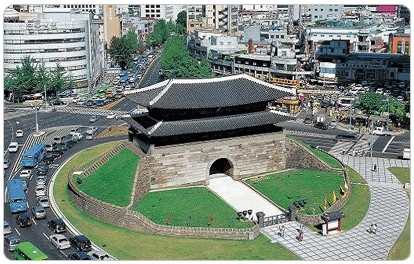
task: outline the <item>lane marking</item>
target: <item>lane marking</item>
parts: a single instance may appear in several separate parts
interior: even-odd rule
[[[44,233],[42,233],[47,240],[49,240],[49,237]]]
[[[62,251],[63,250],[58,250],[66,257],[67,257],[69,256]]]
[[[382,153],[384,153],[392,141],[395,137],[396,136],[392,136],[391,138],[386,145],[382,151]]]
[[[35,225],[37,225],[37,223],[34,218],[32,220]]]
[[[16,233],[20,236],[21,236],[21,235],[17,228],[15,228]]]

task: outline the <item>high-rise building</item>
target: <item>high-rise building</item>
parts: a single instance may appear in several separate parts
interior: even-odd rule
[[[165,5],[155,4],[148,4],[146,5],[140,5],[141,9],[140,12],[141,12],[140,16],[143,17],[152,18],[165,19]]]
[[[203,24],[203,21],[205,17],[205,6],[201,5],[187,5],[187,30],[188,32],[192,32],[195,30],[193,29],[201,28]]]
[[[178,14],[182,11],[186,10],[186,5],[165,5],[165,20],[170,21],[176,21],[177,17]]]
[[[64,71],[70,76],[78,88],[90,88],[94,86],[101,76],[103,64],[103,48],[102,43],[99,39],[99,24],[93,23],[94,17],[91,13],[85,12],[61,12],[57,13],[50,13],[24,14],[19,14],[19,19],[15,20],[11,20],[6,17],[4,19],[4,69],[6,73],[11,71],[21,64],[23,58],[29,56],[34,64],[44,64],[47,70],[51,70],[59,66],[64,68]]]

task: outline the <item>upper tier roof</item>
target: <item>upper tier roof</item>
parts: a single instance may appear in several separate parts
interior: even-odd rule
[[[287,96],[291,96],[296,94],[295,89],[289,89],[264,82],[245,74],[235,75],[217,78],[201,79],[177,79],[167,80],[142,89],[128,91],[124,94],[131,100],[142,106],[155,109],[196,109],[226,107],[250,104],[260,102],[266,102]]]

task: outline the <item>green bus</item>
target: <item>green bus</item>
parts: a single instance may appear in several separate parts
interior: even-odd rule
[[[33,244],[30,242],[22,242],[18,244],[17,244],[15,249],[14,252],[14,258],[18,260],[48,260],[48,256],[39,249]]]

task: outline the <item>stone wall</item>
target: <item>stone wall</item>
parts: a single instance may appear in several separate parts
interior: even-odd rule
[[[77,207],[90,215],[115,225],[129,229],[134,230],[163,235],[200,238],[228,239],[235,240],[252,240],[258,236],[260,232],[260,227],[256,225],[250,228],[243,229],[225,228],[186,227],[169,226],[156,224],[141,214],[122,207],[112,205],[108,203],[97,200],[87,195],[78,189],[73,181],[73,170],[68,173],[68,186],[70,197]]]
[[[294,169],[299,168],[304,168],[320,170],[325,171],[330,171],[333,169],[316,157],[310,152],[300,145],[292,140],[286,140],[286,147],[287,151],[286,154],[286,168],[290,168]]]
[[[286,139],[284,133],[268,133],[262,134],[238,137],[167,146],[155,147],[151,147],[146,156],[142,161],[151,182],[151,189],[155,189],[190,185],[208,182],[211,165],[217,160],[221,158],[225,158],[233,165],[232,176],[236,181],[244,178],[263,173],[282,170],[286,168]]]

